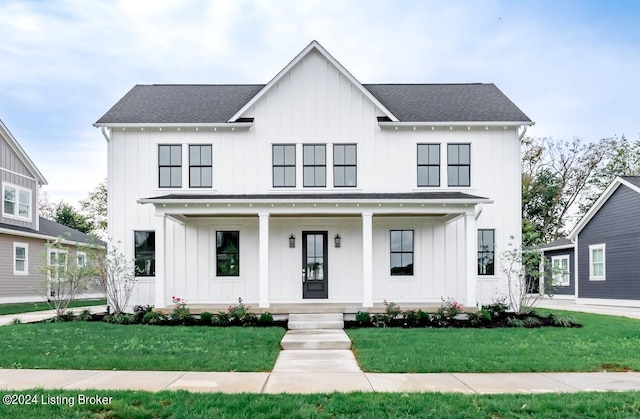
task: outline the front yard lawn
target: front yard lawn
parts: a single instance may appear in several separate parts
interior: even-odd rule
[[[275,418],[343,417],[366,418],[390,417],[397,418],[420,417],[449,418],[565,418],[631,418],[640,416],[640,393],[630,392],[520,395],[473,395],[426,393],[340,393],[303,395],[297,394],[268,395],[264,394],[241,394],[227,395],[218,393],[208,394],[188,393],[184,391],[155,393],[124,391],[73,391],[36,389],[29,391],[4,393],[29,395],[37,400],[43,396],[73,398],[75,405],[63,404],[10,405],[2,407],[3,417],[92,418]],[[110,405],[82,405],[77,403],[78,395],[112,397]]]
[[[214,327],[203,327],[130,325],[126,326],[99,322],[66,322],[11,325],[0,327],[0,341],[4,343],[0,354],[0,368],[139,370],[233,371],[271,371],[280,349],[279,343],[285,331],[278,327],[263,328],[241,327],[218,328]]]
[[[459,329],[455,328],[439,329],[417,329],[371,328],[346,330],[353,343],[353,350],[360,366],[366,372],[381,372],[431,373],[440,372],[540,372],[563,371],[618,371],[631,370],[640,371],[640,358],[637,351],[640,346],[640,320],[591,314],[562,312],[585,326],[580,328],[535,328]]]
[[[14,314],[47,310],[51,310],[53,308],[45,301],[39,301],[41,302],[21,303],[0,304],[0,315],[5,315]],[[107,299],[87,299],[85,300],[75,300],[70,303],[68,308],[102,305],[107,305]]]

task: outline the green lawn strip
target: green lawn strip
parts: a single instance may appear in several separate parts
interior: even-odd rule
[[[30,312],[38,311],[51,310],[52,308],[46,301],[40,301],[42,302],[22,303],[0,304],[0,315],[6,315]],[[106,305],[107,303],[106,299],[88,299],[86,300],[77,300],[73,301],[69,304],[69,308],[102,305]]]
[[[54,323],[23,324],[0,327],[0,339],[3,343],[3,349],[0,353],[0,368],[73,369],[199,371],[271,371],[279,352],[279,343],[285,331],[279,327],[265,328],[239,327],[220,328],[214,327],[180,326],[119,325],[99,322],[68,322]]]
[[[556,312],[576,319],[584,328],[558,328],[552,327],[532,329],[518,328],[478,329],[458,329],[454,328],[438,329],[421,328],[417,329],[380,328],[352,329],[347,332],[353,343],[353,350],[362,369],[369,372],[433,373],[438,372],[541,372],[564,371],[640,370],[640,359],[637,349],[640,345],[640,320],[619,317],[580,313]]]
[[[3,417],[38,418],[236,418],[246,417],[261,418],[355,417],[360,418],[395,417],[478,418],[522,418],[526,417],[545,418],[630,418],[640,416],[640,392],[628,392],[522,395],[474,395],[427,393],[340,393],[303,395],[297,394],[266,395],[262,394],[240,394],[228,395],[217,393],[210,394],[190,393],[183,391],[154,393],[126,391],[72,391],[39,389],[19,392],[3,392],[3,394],[19,394],[37,400],[38,404],[1,406]],[[80,405],[81,395],[87,397],[95,396],[112,397],[109,404]],[[56,397],[64,404],[42,404],[41,401],[55,401]]]

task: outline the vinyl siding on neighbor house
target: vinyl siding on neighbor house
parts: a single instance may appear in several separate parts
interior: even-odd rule
[[[640,299],[640,222],[640,194],[621,184],[578,235],[578,249],[579,259],[578,263],[579,275],[578,298],[625,299]],[[605,259],[605,281],[589,281],[589,245],[606,244]]]
[[[544,251],[544,256],[546,257],[545,268],[546,275],[551,275],[552,257],[569,255],[569,276],[570,286],[556,286],[555,290],[553,291],[554,295],[575,295],[575,253],[573,248],[567,248],[558,250]]]
[[[36,229],[36,211],[38,199],[38,190],[36,181],[27,167],[9,145],[6,139],[0,134],[0,194],[2,194],[2,185],[6,183],[31,190],[31,221],[20,220],[4,216],[3,203],[0,201],[0,222],[2,223]]]
[[[2,290],[2,295],[0,299],[24,297],[24,301],[36,301],[43,298],[46,293],[44,289],[46,285],[45,278],[45,274],[41,272],[41,267],[46,260],[45,255],[46,248],[43,240],[19,236],[0,234],[0,254],[4,256],[0,260],[0,286]],[[28,275],[14,275],[14,243],[23,243],[28,245],[27,263],[28,271]]]

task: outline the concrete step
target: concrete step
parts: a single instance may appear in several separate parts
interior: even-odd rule
[[[349,338],[343,330],[289,330],[285,335],[281,341],[281,347],[285,350],[305,350],[328,349],[351,349],[351,342]]]
[[[291,350],[281,351],[275,364],[272,372],[277,373],[285,372],[304,373],[317,372],[321,373],[344,372],[361,372],[353,353],[349,350],[337,350]]]
[[[328,329],[344,329],[343,313],[324,313],[322,314],[289,314],[288,328],[291,330],[305,330]]]

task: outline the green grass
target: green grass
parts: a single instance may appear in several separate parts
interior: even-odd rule
[[[124,391],[71,391],[38,390],[6,393],[30,395],[40,400],[43,395],[47,397],[63,396],[74,400],[74,405],[13,405],[1,407],[3,417],[38,418],[199,418],[313,418],[338,417],[368,418],[391,417],[395,418],[418,417],[453,418],[558,418],[568,419],[579,418],[632,418],[640,416],[640,392],[522,395],[469,395],[428,393],[424,394],[368,393],[290,395],[239,394],[235,395],[190,393],[182,391],[153,393]],[[89,396],[97,395],[111,397],[111,403],[103,405],[78,405],[78,394]]]
[[[0,315],[6,315],[38,311],[49,310],[53,308],[45,301],[40,302],[24,303],[0,304]],[[77,300],[73,301],[69,304],[69,308],[88,306],[105,305],[107,304],[106,299],[88,299],[86,300]]]
[[[490,329],[398,329],[394,328],[380,329],[376,328],[347,330],[352,341],[354,353],[362,369],[369,372],[397,372],[420,373],[447,372],[510,372],[593,371],[640,370],[640,357],[637,352],[640,345],[640,320],[591,314],[561,312],[583,324],[584,328],[556,328],[520,329],[512,328]]]
[[[279,352],[279,343],[285,331],[281,328],[253,328],[232,327],[226,328],[204,327],[130,325],[126,326],[99,322],[67,322],[11,325],[0,327],[0,342],[4,343],[0,354],[0,368],[80,369],[223,371],[271,371]]]

